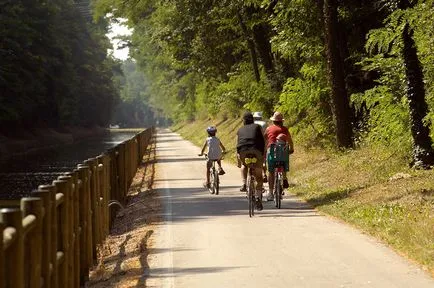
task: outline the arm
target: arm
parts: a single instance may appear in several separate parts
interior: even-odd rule
[[[290,133],[288,129],[288,138],[289,152],[290,154],[294,153],[294,146],[292,138]]]
[[[220,143],[220,147],[222,148],[222,152],[225,153],[226,151],[226,149],[221,141],[219,141]]]
[[[266,147],[268,145],[267,141],[268,143],[268,128],[270,127],[267,127],[264,132],[263,134],[264,140],[264,144],[265,142],[264,146]]]
[[[203,146],[200,154],[198,155],[201,156],[202,156],[204,152],[207,145],[207,141],[206,140]]]

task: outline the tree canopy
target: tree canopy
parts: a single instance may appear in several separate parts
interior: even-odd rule
[[[269,116],[275,109],[287,114],[288,123],[296,131],[301,131],[306,141],[328,145],[333,142],[340,147],[349,147],[363,143],[394,145],[397,151],[409,151],[413,142],[413,152],[422,147],[429,153],[430,142],[433,99],[433,55],[433,0],[427,0],[319,0],[251,0],[247,1],[177,0],[166,1],[152,0],[96,0],[96,16],[100,17],[110,13],[115,17],[124,17],[135,31],[129,41],[134,56],[149,81],[148,90],[150,102],[175,120],[192,120],[198,117],[237,116],[243,109],[262,110]],[[407,64],[420,63],[420,73],[413,73],[415,67]],[[415,49],[411,59],[407,59],[409,49]],[[422,97],[412,98],[416,90]],[[423,88],[412,89],[422,83]],[[433,165],[432,160],[422,160]],[[423,140],[417,138],[423,132]],[[414,76],[421,79],[413,82]]]
[[[90,0],[74,1],[70,0],[38,1],[7,0],[0,3],[0,57],[1,61],[0,74],[0,132],[7,133],[39,126],[50,127],[107,125],[110,120],[113,102],[118,96],[118,91],[113,81],[113,70],[119,69],[120,64],[106,56],[110,44],[105,34],[107,30],[107,22],[103,19],[97,23],[91,23]]]
[[[286,115],[287,123],[303,142],[345,148],[360,145],[387,145],[396,152],[409,155],[414,165],[427,166],[434,164],[432,145],[432,128],[434,97],[434,50],[434,0],[251,0],[247,1],[179,0],[93,0],[94,18],[90,23],[89,13],[82,13],[91,1],[30,1],[1,1],[1,18],[0,121],[3,127],[34,125],[36,121],[54,126],[74,124],[87,125],[107,125],[114,106],[120,108],[111,119],[136,125],[139,118],[146,122],[146,115],[157,115],[180,121],[209,117],[237,117],[246,109],[263,111],[268,117],[277,109]],[[106,56],[109,43],[105,35],[108,22],[123,17],[134,33],[125,40],[134,60],[122,64]]]

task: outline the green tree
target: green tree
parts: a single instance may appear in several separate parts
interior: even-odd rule
[[[143,72],[139,71],[135,62],[130,59],[122,62],[122,70],[117,77],[119,78],[120,98],[115,107],[111,122],[114,123],[119,124],[124,127],[149,127],[155,124],[153,108],[149,104],[147,89],[148,85],[144,77]]]
[[[340,45],[345,45],[339,39],[338,17],[337,12],[338,8],[338,4],[336,0],[324,0],[324,22],[325,30],[327,63],[331,89],[333,114],[335,122],[337,145],[340,147],[348,148],[353,146],[353,132],[351,122],[352,118],[348,94],[346,89],[344,63],[339,49]]]
[[[419,6],[417,1],[399,0],[401,1],[382,1],[391,13],[387,19],[385,28],[383,28],[371,31],[369,37],[367,44],[367,50],[372,51],[377,50],[381,53],[372,61],[380,61],[384,63],[395,57],[396,66],[400,65],[401,69],[397,69],[401,74],[396,75],[397,79],[394,82],[390,76],[395,75],[396,72],[389,73],[388,82],[387,83],[392,92],[402,96],[406,95],[406,104],[408,108],[408,112],[404,120],[408,121],[408,128],[411,132],[413,146],[412,161],[414,166],[421,167],[430,167],[434,162],[434,156],[430,134],[429,122],[426,121],[428,113],[428,104],[426,100],[426,94],[423,70],[417,49],[417,44],[414,39],[414,31],[419,29],[419,33],[423,35],[426,32],[420,32],[427,27],[417,27],[423,23],[418,19],[424,19],[423,15],[430,11],[425,9],[421,10],[426,1],[420,1]],[[404,78],[407,85],[396,84],[394,88],[393,83],[401,83]]]
[[[62,0],[46,1],[1,1],[0,6],[0,56],[2,60],[2,67],[0,71],[0,132],[7,133],[37,127],[55,127],[79,125],[85,126],[106,125],[110,117],[112,99],[118,96],[113,84],[112,73],[113,61],[107,58],[106,51],[109,46],[109,42],[105,35],[107,30],[105,22],[93,23],[77,8],[86,6],[90,9],[90,1],[66,1]]]

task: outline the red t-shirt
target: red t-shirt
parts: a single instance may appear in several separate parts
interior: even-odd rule
[[[267,147],[268,149],[271,144],[276,142],[276,137],[280,134],[282,133],[288,136],[289,139],[290,135],[287,127],[274,125],[270,125],[272,126],[267,127],[264,134],[267,142]]]

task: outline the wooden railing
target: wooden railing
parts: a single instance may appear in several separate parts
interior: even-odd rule
[[[95,158],[89,159],[78,165],[76,169],[59,177],[49,185],[40,185],[37,190],[33,191],[31,197],[21,198],[20,207],[12,208],[5,208],[0,210],[0,230],[2,237],[0,244],[0,288],[48,287],[55,288],[81,287],[88,280],[89,270],[96,263],[97,257],[97,246],[101,244],[109,233],[109,229],[115,216],[109,207],[109,201],[114,200],[125,203],[127,192],[137,169],[145,153],[153,134],[153,129],[149,128]]]

